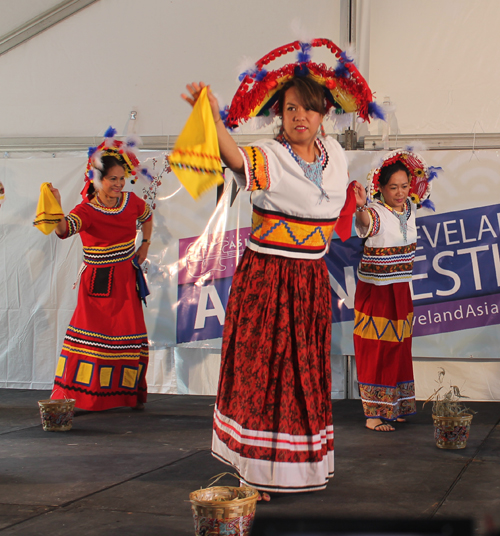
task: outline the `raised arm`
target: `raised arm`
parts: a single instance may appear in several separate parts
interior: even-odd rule
[[[370,223],[370,217],[362,207],[366,207],[366,192],[364,188],[356,181],[355,182],[354,191],[356,199],[356,203],[357,209],[362,209],[356,211],[355,215],[356,221],[360,226],[365,228],[369,227]]]
[[[65,218],[63,217],[59,222],[56,227],[55,230],[57,235],[62,236],[66,234],[67,228],[67,222]],[[59,204],[60,206],[61,204],[61,198],[60,193],[57,189],[53,187],[51,183],[50,182],[49,188],[51,192],[54,196]]]
[[[244,161],[236,143],[226,129],[219,113],[219,105],[217,100],[211,91],[210,86],[207,86],[202,82],[198,83],[193,83],[186,86],[190,95],[182,94],[181,97],[193,106],[196,102],[202,89],[206,86],[209,101],[215,122],[217,133],[221,157],[224,162],[233,172],[240,173],[244,173]]]

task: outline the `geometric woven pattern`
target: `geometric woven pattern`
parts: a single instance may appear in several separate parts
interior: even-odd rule
[[[90,265],[97,265],[114,264],[133,258],[135,254],[135,239],[127,242],[106,247],[99,247],[95,246],[89,247],[83,247],[83,255],[85,264]]]
[[[406,337],[411,337],[413,328],[413,312],[409,313],[407,319],[392,320],[381,317],[372,317],[355,310],[354,330],[354,334],[359,336],[364,339],[379,340],[394,342],[402,342]]]
[[[415,390],[413,381],[398,383],[395,387],[387,386],[364,384],[360,383],[359,388],[365,414],[366,418],[375,418],[377,417],[389,420],[394,420],[402,415],[409,415],[416,412]]]
[[[243,156],[246,160],[249,171],[247,189],[249,191],[270,189],[270,179],[269,166],[266,154],[263,150],[255,146],[250,146],[246,147],[240,147]]]
[[[324,251],[335,226],[336,219],[320,220],[301,218],[263,209],[254,205],[252,219],[252,233],[250,239],[253,243],[270,247],[277,250],[281,249],[289,251],[316,253]]]

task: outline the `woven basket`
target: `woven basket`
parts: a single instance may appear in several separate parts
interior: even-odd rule
[[[67,431],[71,430],[73,421],[74,413],[75,399],[51,399],[49,400],[42,400],[38,402],[40,410],[40,414],[44,431]]]
[[[255,512],[258,493],[255,489],[245,486],[239,487],[218,486],[201,489],[190,493],[190,498],[194,519],[196,536],[218,536],[226,535],[245,536],[249,535]]]
[[[469,434],[471,422],[473,415],[469,414],[465,414],[455,417],[442,417],[433,415],[433,419],[435,430],[436,447],[444,449],[461,449],[466,447],[466,444]]]

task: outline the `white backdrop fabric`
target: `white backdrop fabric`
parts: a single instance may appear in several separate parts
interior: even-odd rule
[[[500,262],[497,243],[500,232],[500,164],[497,150],[475,151],[435,151],[422,153],[430,165],[442,166],[445,172],[435,181],[432,198],[437,207],[436,214],[424,211],[418,216],[419,240],[413,285],[415,309],[414,354],[416,358],[417,396],[423,397],[432,388],[439,359],[463,360],[462,366],[455,361],[456,383],[466,380],[465,393],[477,399],[499,399],[500,363],[498,349]],[[214,394],[217,387],[222,327],[231,276],[244,247],[250,224],[249,194],[240,191],[231,205],[235,193],[228,187],[217,206],[215,189],[194,202],[172,173],[166,171],[164,153],[147,153],[157,178],[151,191],[137,183],[133,189],[154,204],[154,233],[146,271],[151,292],[145,314],[152,354],[148,376],[151,392]],[[0,281],[0,386],[18,388],[49,388],[67,325],[76,303],[77,291],[72,289],[81,261],[81,243],[78,236],[61,242],[54,234],[47,237],[31,226],[42,181],[50,180],[61,190],[65,212],[79,202],[86,157],[83,153],[62,153],[53,155],[27,154],[1,160],[0,181],[5,185],[5,200],[0,209],[0,268],[5,275]],[[332,332],[333,396],[342,397],[345,391],[345,355],[352,355],[353,305],[356,257],[361,250],[354,237],[343,245],[336,239],[327,258],[334,299]],[[378,153],[348,152],[351,178],[363,182]],[[449,322],[443,312],[452,311]]]

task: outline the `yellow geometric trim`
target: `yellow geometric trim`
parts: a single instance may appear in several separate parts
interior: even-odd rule
[[[130,241],[123,243],[105,247],[96,247],[98,246],[90,247],[85,247],[83,248],[86,253],[109,253],[118,250],[125,250],[131,247],[135,242],[134,238]]]
[[[136,384],[138,371],[136,370],[138,369],[133,369],[126,367],[123,370],[122,386],[130,388],[134,388]]]
[[[59,356],[57,367],[55,375],[60,378],[62,378],[64,372],[66,361],[66,357],[62,356]]]
[[[103,351],[88,350],[76,347],[69,344],[64,344],[63,349],[75,354],[79,355],[95,357],[97,358],[107,360],[105,359],[114,360],[118,359],[129,360],[138,360],[139,356],[138,354],[122,353],[114,353]]]
[[[322,223],[314,222],[310,223],[296,222],[285,219],[281,217],[274,217],[271,215],[261,215],[253,211],[252,222],[253,235],[259,239],[263,239],[267,242],[278,243],[278,244],[303,247],[324,247],[333,231],[335,224],[334,222]]]
[[[368,316],[361,312],[355,310],[354,330],[354,334],[364,339],[385,341],[392,342],[401,342],[412,335],[413,319],[413,312],[409,313],[406,319],[397,320],[395,321],[387,319],[383,317],[374,317]]]
[[[78,367],[78,371],[75,380],[75,382],[87,385],[91,384],[90,383],[94,366],[93,364],[85,362],[80,362]]]
[[[145,338],[147,337],[147,333],[130,336],[131,335],[123,336],[109,336],[80,329],[70,326],[72,331],[79,334],[96,336],[103,339],[108,340],[115,341],[128,340]]]
[[[254,146],[246,146],[240,148],[246,156],[247,162],[249,169],[249,175],[247,187],[247,191],[265,190],[270,188],[270,177],[267,157],[264,151],[258,147]]]
[[[112,375],[113,367],[101,367],[100,370],[100,386],[103,387],[109,387],[111,383],[111,379]]]

